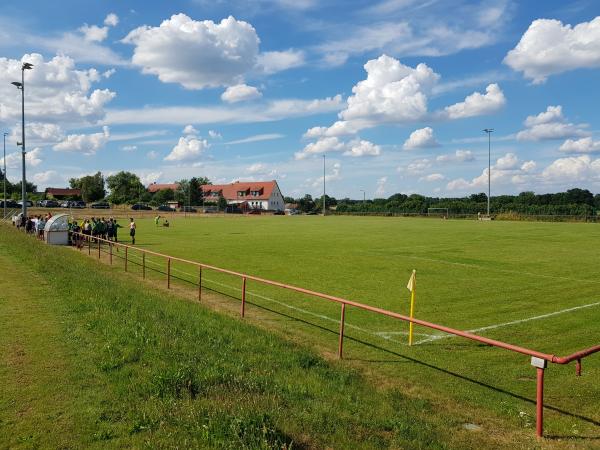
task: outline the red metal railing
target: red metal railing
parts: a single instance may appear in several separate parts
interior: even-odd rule
[[[124,269],[128,271],[128,249],[134,249],[142,253],[142,272],[145,279],[146,265],[146,254],[153,255],[167,260],[167,289],[171,288],[171,262],[176,261],[194,266],[199,267],[198,284],[198,299],[201,300],[202,278],[203,268],[242,278],[240,316],[245,317],[246,291],[247,280],[281,288],[338,303],[341,305],[338,347],[338,357],[343,359],[343,343],[346,306],[350,306],[360,309],[407,322],[411,322],[418,325],[514,352],[526,355],[531,357],[531,364],[536,368],[537,374],[536,407],[536,434],[539,438],[543,437],[543,411],[544,371],[548,363],[564,365],[576,360],[576,375],[581,376],[581,359],[600,351],[600,344],[563,357],[533,350],[523,347],[488,338],[464,331],[407,316],[388,310],[319,292],[218,267],[160,253],[79,233],[72,234],[88,244],[88,254],[91,254],[91,247],[93,242],[97,243],[98,258],[101,258],[101,243],[106,243],[109,247],[110,262],[112,263],[112,246],[119,246],[125,248]]]

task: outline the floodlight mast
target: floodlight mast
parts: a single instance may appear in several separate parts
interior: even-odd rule
[[[326,181],[325,162],[326,157],[324,153],[323,156],[323,202],[322,200],[323,206],[323,216],[327,215],[326,214]]]
[[[22,139],[20,143],[17,143],[17,145],[21,145],[22,149],[22,211],[23,217],[27,217],[27,206],[26,183],[26,157],[25,134],[25,124],[24,101],[24,70],[30,70],[34,67],[31,63],[24,62],[21,69],[22,73],[22,78],[21,82],[12,82],[12,84],[21,90],[22,110]]]
[[[6,137],[9,133],[5,132],[3,134],[3,218],[6,219]]]
[[[490,217],[490,207],[491,185],[491,134],[495,129],[487,128],[483,130],[488,136],[488,185],[487,208],[487,216]]]

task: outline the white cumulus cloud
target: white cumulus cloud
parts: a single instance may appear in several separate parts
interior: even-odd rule
[[[542,177],[546,180],[561,183],[578,182],[587,181],[591,179],[597,180],[600,176],[600,159],[592,160],[588,154],[576,157],[572,157],[560,158],[556,160],[543,170]]]
[[[143,173],[139,175],[141,183],[146,186],[159,181],[164,173],[159,171],[160,172],[149,172]]]
[[[93,25],[84,24],[83,26],[78,29],[83,35],[85,40],[89,42],[102,42],[107,38],[108,34],[108,27],[100,27]]]
[[[331,168],[330,172],[325,175],[325,182],[328,183],[334,181],[340,180],[342,178],[341,173],[341,163],[334,163],[333,167]],[[323,177],[321,176],[313,181],[312,185],[315,189],[323,186]]]
[[[246,168],[246,172],[252,174],[264,172],[266,170],[266,166],[264,164],[260,163],[255,163]]]
[[[371,156],[377,156],[381,154],[381,147],[369,141],[360,139],[356,139],[351,141],[347,144],[347,149],[343,154],[354,157]]]
[[[377,181],[377,187],[375,193],[376,197],[382,197],[385,195],[386,191],[386,186],[388,179],[386,176],[379,178]]]
[[[194,136],[186,136],[180,138],[176,146],[174,146],[172,150],[164,159],[166,161],[179,162],[198,160],[210,145],[206,140],[198,138]]]
[[[442,115],[450,119],[457,119],[490,114],[498,111],[507,103],[504,95],[498,84],[491,84],[487,86],[485,95],[478,92],[476,92],[466,97],[464,101],[445,107]]]
[[[439,146],[439,143],[435,140],[433,129],[430,127],[425,127],[425,128],[414,130],[410,135],[408,139],[404,142],[403,147],[406,150],[410,150],[424,148],[431,148]]]
[[[543,83],[551,75],[579,68],[600,67],[600,15],[589,22],[583,22],[573,27],[558,20],[546,19],[540,19],[533,21],[515,48],[508,52],[503,62],[514,70],[523,72],[525,77],[531,79],[535,83]]]
[[[221,96],[222,100],[228,103],[234,103],[242,101],[246,101],[255,99],[259,98],[263,95],[257,88],[253,86],[249,86],[245,84],[240,84],[238,85],[230,86],[225,90]]]
[[[270,51],[261,53],[257,58],[257,65],[265,74],[271,74],[282,71],[301,66],[305,64],[305,55],[303,51],[299,50],[290,49],[285,51]]]
[[[573,137],[585,136],[589,133],[584,130],[586,124],[577,124],[569,123],[563,115],[562,108],[559,104],[558,106],[548,106],[545,111],[535,116],[528,116],[525,121],[525,129],[517,133],[517,139],[522,140],[535,141],[544,140],[563,139]]]
[[[34,173],[32,177],[33,181],[39,188],[43,186],[49,186],[53,184],[59,184],[65,182],[64,178],[60,176],[58,172],[54,170],[50,170],[42,172]]]
[[[104,20],[104,25],[114,27],[119,23],[119,19],[117,15],[114,13],[109,13]]]
[[[441,119],[457,119],[493,113],[501,108],[507,102],[498,84],[489,84],[484,95],[476,92],[466,97],[464,101],[450,106],[443,110],[430,113],[428,109],[428,99],[441,77],[423,62],[413,68],[403,64],[398,60],[385,54],[375,59],[370,60],[363,66],[367,74],[366,79],[359,81],[352,89],[352,94],[346,99],[346,107],[338,115],[339,120],[329,127],[316,126],[308,130],[303,137],[312,138],[323,136],[330,137],[354,134],[364,129],[390,123],[412,123],[428,118]]]
[[[101,74],[95,69],[81,70],[76,69],[74,60],[67,56],[56,56],[46,62],[41,54],[25,54],[21,60],[4,58],[0,58],[0,96],[2,103],[0,110],[0,120],[7,122],[11,121],[20,122],[21,116],[21,97],[15,94],[15,88],[10,83],[15,80],[20,80],[22,62],[28,62],[34,64],[34,69],[25,72],[25,81],[27,88],[27,121],[46,123],[62,123],[70,125],[85,123],[94,123],[103,118],[105,114],[104,106],[114,98],[115,93],[107,89],[92,89],[93,84],[102,80]]]
[[[184,135],[196,135],[198,134],[198,130],[197,130],[192,126],[194,125],[189,124],[184,127],[183,131],[182,131]]]
[[[560,146],[559,150],[568,153],[593,153],[600,152],[600,141],[594,141],[591,136],[584,138],[578,139],[576,140],[568,139]]]
[[[419,178],[420,181],[433,182],[444,180],[446,178],[440,173],[433,173]]]
[[[61,142],[53,146],[54,151],[71,152],[80,152],[87,155],[93,155],[107,143],[110,137],[110,132],[108,127],[104,126],[102,132],[90,134],[70,134]]]
[[[38,146],[32,150],[26,153],[26,165],[28,166],[35,167],[41,164],[44,161],[41,159],[42,151]],[[7,168],[13,169],[17,169],[22,167],[22,152],[16,152],[10,153],[6,155],[6,164]],[[0,166],[4,166],[4,158],[0,158]]]
[[[472,161],[475,159],[473,153],[469,150],[464,150],[458,149],[460,150],[456,150],[454,154],[448,154],[440,155],[436,157],[436,161],[441,163],[450,162],[463,162]]]
[[[332,152],[343,151],[345,148],[345,144],[336,137],[324,137],[313,143],[310,143],[304,147],[304,149],[300,152],[295,153],[295,159],[298,160],[304,159],[311,155],[317,154],[321,154],[327,152]]]
[[[134,45],[133,64],[142,67],[143,73],[156,75],[164,83],[178,83],[188,89],[200,89],[238,84],[246,73],[255,66],[258,53],[259,39],[254,28],[249,23],[237,20],[231,16],[217,23],[210,20],[196,21],[184,14],[176,14],[161,23],[159,27],[142,26],[131,31],[123,41]]]
[[[334,136],[330,137],[322,137],[315,142],[307,144],[302,151],[294,153],[295,159],[300,160],[304,159],[311,155],[320,154],[328,152],[343,152],[344,155],[354,157],[373,156],[377,156],[381,154],[381,147],[369,141],[358,138],[345,142]]]
[[[491,168],[491,182],[494,189],[499,186],[514,185],[522,185],[533,179],[534,174],[532,173],[536,167],[535,161],[528,161],[521,163],[518,157],[513,153],[506,153],[505,155],[497,159],[496,163]],[[485,189],[488,185],[488,168],[486,167],[481,174],[470,181],[460,178],[452,180],[448,182],[446,188],[451,191],[462,191],[480,189]]]

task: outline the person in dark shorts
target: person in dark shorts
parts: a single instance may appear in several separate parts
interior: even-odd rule
[[[108,240],[111,241],[113,240],[114,236],[114,224],[113,219],[112,217],[108,219],[106,226],[106,235]]]
[[[113,233],[114,241],[117,242],[118,242],[118,228],[122,228],[122,226],[118,224],[116,219],[113,219],[113,227],[114,225]]]
[[[136,245],[135,244],[136,225],[133,218],[130,218],[130,222],[129,226],[131,239],[132,239],[132,245]]]

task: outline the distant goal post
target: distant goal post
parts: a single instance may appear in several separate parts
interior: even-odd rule
[[[427,213],[428,216],[433,217],[448,218],[448,208],[428,208]]]

